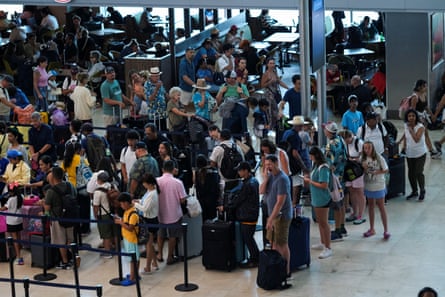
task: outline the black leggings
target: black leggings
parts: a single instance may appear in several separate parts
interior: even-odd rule
[[[250,254],[250,260],[253,262],[258,262],[259,256],[259,250],[255,240],[254,237],[255,232],[256,228],[256,224],[254,224],[250,225],[241,223],[241,231],[242,237],[244,244],[246,244]]]

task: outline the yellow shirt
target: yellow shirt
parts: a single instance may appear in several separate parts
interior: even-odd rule
[[[61,167],[66,173],[69,181],[75,188],[77,184],[77,168],[79,167],[80,163],[81,157],[79,154],[75,154],[73,157],[72,163],[71,164],[68,168],[64,168],[64,165],[62,161],[61,166]],[[88,165],[88,164],[87,160],[84,160],[85,164]]]
[[[129,242],[133,243],[137,243],[138,241],[137,235],[139,231],[139,227],[137,227],[137,226],[139,222],[139,217],[136,212],[136,208],[133,206],[125,211],[123,215],[123,222],[136,226],[134,231],[130,231],[123,227],[121,228],[122,236]]]
[[[7,184],[14,182],[18,182],[19,186],[20,185],[28,184],[30,181],[30,168],[22,159],[20,162],[16,164],[16,167],[14,171],[13,168],[14,164],[10,163],[9,163],[6,168],[5,172],[3,176]]]

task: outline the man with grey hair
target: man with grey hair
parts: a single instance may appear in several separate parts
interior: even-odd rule
[[[32,126],[28,132],[29,140],[29,151],[33,162],[38,162],[39,158],[43,155],[47,155],[51,157],[53,162],[57,161],[55,146],[52,128],[48,125],[41,122],[41,117],[39,112],[34,112],[31,116],[31,126]]]
[[[7,88],[12,85],[14,81],[12,76],[8,75],[4,75],[1,77],[0,84],[0,120],[3,121],[8,122],[10,119],[10,115],[11,109],[15,109],[15,105],[10,101],[9,94]]]

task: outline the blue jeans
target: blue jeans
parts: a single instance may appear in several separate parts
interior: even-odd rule
[[[41,99],[40,100],[36,92],[34,90],[33,94],[36,101],[36,111],[46,111],[48,110],[47,99],[47,87],[38,87],[39,91],[43,98]]]

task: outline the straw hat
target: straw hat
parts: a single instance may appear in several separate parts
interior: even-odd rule
[[[207,85],[206,81],[204,80],[206,79],[201,78],[197,80],[196,84],[193,84],[193,88],[201,89],[206,90],[210,89],[211,86]]]
[[[151,76],[152,75],[161,75],[162,73],[159,68],[160,67],[151,67],[149,71],[149,75]]]
[[[304,122],[304,117],[302,116],[294,116],[292,120],[288,121],[288,125],[289,124],[296,126],[300,125],[304,125],[305,121]]]

